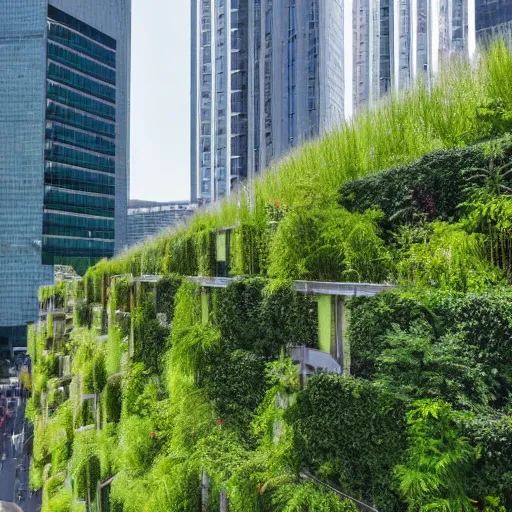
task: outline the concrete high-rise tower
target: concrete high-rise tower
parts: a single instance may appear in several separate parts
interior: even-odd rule
[[[37,293],[39,285],[52,280],[52,263],[70,263],[84,266],[104,256],[111,256],[125,245],[129,165],[129,96],[131,0],[3,0],[0,4],[0,132],[2,142],[0,146],[0,245],[0,348],[24,342],[27,321],[34,321],[37,313]]]
[[[512,14],[508,5],[512,0],[501,0],[492,3],[487,0],[192,0],[192,110],[193,114],[191,183],[193,199],[205,203],[224,197],[243,180],[257,174],[296,145],[332,129],[361,109],[376,102],[381,96],[407,86],[423,74],[428,80],[437,72],[441,61],[456,52],[471,56],[476,48],[477,24],[480,30],[508,21]]]

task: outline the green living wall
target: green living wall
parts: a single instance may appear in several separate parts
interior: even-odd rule
[[[30,485],[43,489],[45,511],[83,510],[85,499],[95,511],[107,502],[114,511],[175,511],[218,510],[226,497],[231,511],[355,511],[355,503],[331,490],[335,488],[381,511],[512,511],[511,325],[512,205],[512,53],[499,41],[473,64],[459,63],[442,71],[429,92],[422,83],[359,116],[318,142],[307,144],[256,181],[253,195],[242,193],[211,211],[200,211],[187,226],[91,268],[80,283],[58,291],[43,290],[42,306],[55,295],[74,308],[73,330],[60,342],[48,347],[48,321],[30,330],[30,348],[35,364],[28,412],[36,427]],[[334,316],[328,299],[295,292],[292,280],[393,283],[396,289],[371,298],[359,297],[347,301],[350,319],[345,341],[350,357],[343,375],[322,373],[311,376],[303,388],[287,348],[301,345],[329,352],[328,324]],[[225,289],[201,287],[186,276],[211,277],[221,273],[239,277]],[[63,359],[71,359],[71,375],[62,375]]]

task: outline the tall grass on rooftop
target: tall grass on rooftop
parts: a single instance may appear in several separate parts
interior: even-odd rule
[[[275,163],[263,174],[251,182],[242,184],[228,199],[198,210],[186,226],[182,225],[171,232],[165,232],[143,245],[134,248],[118,257],[115,269],[124,268],[129,271],[130,261],[137,260],[150,270],[157,270],[158,262],[148,262],[148,248],[161,249],[167,241],[185,231],[193,232],[244,223],[267,224],[267,207],[276,202],[293,209],[324,205],[328,208],[336,204],[340,187],[347,181],[388,168],[406,164],[435,149],[461,147],[489,137],[499,135],[499,122],[494,127],[494,133],[490,134],[479,116],[482,107],[497,106],[504,112],[512,112],[512,51],[505,39],[498,39],[486,49],[481,49],[477,57],[470,62],[459,57],[444,63],[440,72],[430,83],[420,78],[413,86],[382,99],[374,108],[366,110],[341,124],[339,128],[317,140],[308,141]],[[163,252],[156,250],[155,258]]]
[[[316,141],[306,143],[279,161],[255,182],[255,201],[253,218],[261,216],[265,205],[277,201],[291,206],[322,202],[331,203],[336,201],[338,188],[346,181],[383,169],[407,163],[434,149],[458,147],[474,143],[485,137],[478,116],[478,108],[489,103],[501,104],[506,109],[512,109],[512,53],[504,40],[498,40],[472,62],[459,58],[446,63],[431,85],[421,79],[413,86],[383,99],[376,108],[365,111],[345,122],[335,131]],[[225,225],[247,215],[244,209],[249,207],[244,190],[234,197],[223,202],[214,214],[215,220]]]

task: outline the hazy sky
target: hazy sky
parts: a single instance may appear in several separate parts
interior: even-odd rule
[[[132,0],[132,7],[131,150],[131,198],[160,201],[179,200],[188,200],[190,196],[189,178],[190,116],[189,112],[190,98],[190,0]]]

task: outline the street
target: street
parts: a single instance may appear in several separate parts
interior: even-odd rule
[[[28,482],[29,458],[25,452],[26,442],[24,438],[25,426],[24,416],[25,412],[25,401],[14,385],[2,385],[0,389],[0,409],[3,405],[4,419],[0,428],[0,502],[15,503],[25,512],[38,512],[40,508],[38,496],[30,496]],[[13,440],[17,440],[16,445]]]

